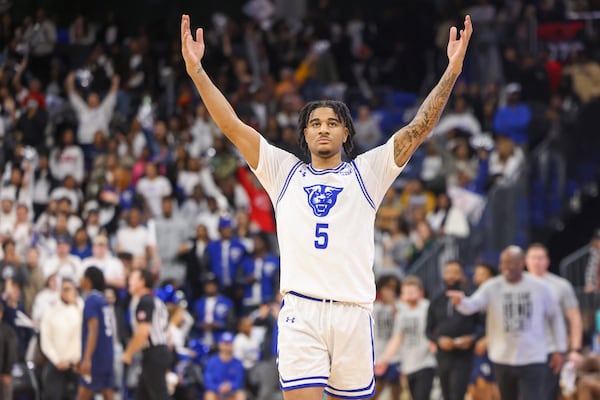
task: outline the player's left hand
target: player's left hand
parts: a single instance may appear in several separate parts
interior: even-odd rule
[[[560,372],[564,363],[564,356],[562,353],[558,352],[553,352],[555,353],[552,353],[550,358],[549,365],[552,369],[555,374],[561,373]]]
[[[388,366],[388,364],[384,362],[378,362],[380,363],[376,363],[374,367],[374,372],[375,376],[380,376],[384,375],[387,370]]]
[[[449,60],[449,64],[456,72],[460,73],[462,70],[463,61],[465,56],[469,41],[473,31],[471,20],[469,15],[466,15],[464,22],[464,27],[459,33],[457,29],[454,25],[450,29],[449,41],[447,48],[447,55]]]
[[[122,357],[122,360],[124,364],[129,365],[132,363],[132,356],[125,352]]]
[[[83,375],[90,375],[91,371],[91,362],[88,360],[84,360],[78,365],[77,372],[78,374]]]

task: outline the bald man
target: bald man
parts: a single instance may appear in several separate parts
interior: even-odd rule
[[[565,325],[561,313],[548,285],[543,281],[529,274],[524,274],[525,259],[523,250],[517,246],[509,246],[501,254],[499,268],[502,274],[483,283],[472,296],[466,297],[461,291],[448,291],[447,295],[451,298],[458,311],[467,315],[482,311],[487,312],[486,323],[489,356],[500,391],[502,400],[529,399],[541,399],[546,373],[550,343],[556,343],[557,347],[551,355],[549,364],[557,372],[562,366],[567,341]],[[550,337],[546,336],[545,327],[547,322],[550,327]]]

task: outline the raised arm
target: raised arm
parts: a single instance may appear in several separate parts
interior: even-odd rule
[[[204,70],[201,63],[205,48],[202,28],[196,29],[196,41],[192,36],[190,25],[190,19],[189,15],[183,15],[181,22],[182,53],[188,74],[192,79],[209,113],[220,129],[239,150],[252,168],[257,168],[259,157],[260,134],[255,130],[241,121],[225,97],[213,83]]]
[[[460,37],[457,36],[457,27],[451,27],[447,51],[449,62],[448,66],[438,83],[426,98],[411,122],[393,135],[395,161],[398,166],[404,166],[417,148],[421,144],[437,123],[451,93],[455,83],[462,70],[463,62],[468,44],[473,31],[470,16],[466,15],[464,23],[464,29],[460,31]]]

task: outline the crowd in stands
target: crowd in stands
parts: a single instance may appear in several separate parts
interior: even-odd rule
[[[82,302],[75,289],[87,266],[100,267],[108,286],[105,295],[114,312],[116,353],[121,351],[131,334],[127,279],[132,269],[150,269],[157,279],[157,293],[169,306],[171,346],[178,355],[172,371],[177,374],[175,398],[193,398],[200,389],[219,388],[220,368],[232,358],[241,360],[230,385],[237,398],[271,399],[279,394],[275,358],[279,263],[275,221],[270,198],[235,149],[214,124],[186,75],[177,37],[164,38],[160,46],[144,30],[127,36],[121,22],[111,12],[101,23],[82,14],[65,26],[40,8],[23,20],[15,20],[9,10],[0,15],[0,286],[3,322],[0,341],[14,352],[0,362],[36,364],[43,398],[56,399],[56,385],[73,386],[75,373],[60,382],[40,372],[48,365],[73,364],[79,361]],[[513,185],[527,163],[527,155],[537,143],[549,139],[558,153],[566,140],[563,129],[576,108],[600,96],[597,42],[559,51],[549,46],[527,46],[531,20],[550,22],[562,18],[556,6],[535,6],[524,1],[427,1],[424,10],[390,6],[388,12],[362,15],[360,6],[351,12],[331,1],[305,1],[302,15],[290,14],[266,1],[250,1],[243,19],[216,13],[203,33],[208,47],[205,68],[231,102],[239,116],[276,145],[306,160],[298,143],[297,112],[304,102],[325,97],[346,100],[356,118],[355,152],[360,153],[382,143],[414,113],[419,91],[436,79],[444,65],[447,28],[458,17],[470,12],[475,29],[465,70],[436,129],[385,196],[376,219],[376,276],[406,277],[415,263],[443,236],[466,240],[477,234],[489,190]],[[135,387],[135,368],[126,373],[116,356],[117,388]],[[407,11],[417,16],[404,27],[394,18]],[[10,375],[9,366],[0,364],[0,377]],[[589,288],[598,285],[591,267]],[[496,249],[512,243],[510,235]]]

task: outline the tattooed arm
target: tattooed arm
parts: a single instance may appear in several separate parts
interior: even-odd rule
[[[457,37],[457,30],[455,26],[450,29],[450,35],[447,52],[449,60],[449,64],[439,82],[426,98],[413,119],[410,123],[395,133],[393,137],[395,162],[399,166],[404,166],[414,152],[432,130],[437,123],[451,93],[455,83],[462,70],[462,66],[467,47],[473,30],[470,17],[466,16],[464,23],[465,29],[460,31],[460,37]]]
[[[203,68],[201,62],[204,55],[205,46],[203,39],[203,31],[200,27],[196,32],[196,40],[192,36],[190,25],[190,19],[188,15],[182,15],[181,27],[182,53],[185,63],[187,73],[192,79],[208,111],[219,128],[238,149],[252,168],[257,168],[259,158],[260,134],[254,129],[241,121],[225,97],[213,83]]]

